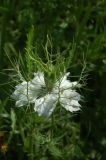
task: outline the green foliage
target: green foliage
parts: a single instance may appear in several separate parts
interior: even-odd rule
[[[67,160],[105,160],[106,156],[106,75],[106,28],[105,30],[106,22],[106,4],[105,0],[99,0],[95,1],[91,0],[64,0],[44,0],[36,1],[30,0],[23,1],[19,0],[2,0],[0,3],[0,159],[6,159],[10,160],[14,159],[21,160],[25,159],[32,160],[56,160],[60,159]],[[30,109],[28,108],[16,108],[14,103],[11,99],[11,94],[17,81],[19,81],[24,77],[27,81],[33,76],[33,72],[38,70],[45,71],[45,80],[48,86],[48,77],[52,77],[53,82],[51,84],[60,76],[60,70],[66,70],[71,72],[71,81],[78,80],[85,85],[79,90],[84,97],[83,99],[81,112],[76,114],[70,114],[63,110],[55,110],[54,119],[54,124],[51,126],[51,119],[45,120]],[[7,145],[7,151],[3,150],[3,145]],[[81,79],[79,78],[81,73]],[[54,68],[52,65],[53,62]]]

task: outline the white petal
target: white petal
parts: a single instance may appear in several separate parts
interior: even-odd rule
[[[78,102],[81,98],[80,94],[78,93],[74,90],[71,90],[68,89],[61,91],[60,95],[61,101],[63,98],[63,102],[65,98],[67,102],[67,99],[71,100],[69,101],[74,100],[78,100]]]
[[[41,98],[35,100],[35,107],[34,108],[36,112],[38,112],[39,115],[42,116],[40,115],[47,117],[49,117],[52,113],[56,106],[56,98],[57,100],[56,96],[55,96],[51,94],[47,94],[47,95]]]
[[[67,76],[69,75],[69,72],[67,73],[63,76],[62,77],[55,85],[58,89],[58,86],[60,88],[65,87],[69,87],[71,82],[67,80]]]
[[[16,101],[16,106],[19,107],[23,106],[27,104],[27,101],[22,100],[24,101],[20,100],[17,100],[19,101]]]
[[[16,88],[13,94],[12,95],[12,99],[13,97],[16,101],[16,106],[21,106],[25,105],[30,102],[33,103],[38,96],[39,98],[40,93],[43,92],[42,86],[43,88],[44,84],[44,77],[43,73],[39,72],[38,72],[34,74],[34,78],[32,79],[33,80],[28,82],[24,81],[20,84],[15,87]]]
[[[80,109],[80,104],[78,102],[80,99],[80,94],[73,90],[65,90],[65,92],[64,90],[62,94],[60,94],[60,98],[59,99],[60,103],[65,109],[70,111],[71,112],[76,111]]]
[[[67,79],[67,78],[70,73],[69,71],[68,73],[67,73],[63,76],[62,77],[60,80],[61,83],[64,83]]]
[[[72,106],[75,107],[80,107],[81,106],[78,102],[77,100],[72,100],[71,103]]]
[[[68,80],[64,80],[64,83],[63,80],[60,84],[60,88],[69,89],[71,89],[77,87],[77,83],[78,84],[75,80],[75,82],[71,82]]]
[[[80,107],[74,107],[70,105],[63,105],[63,107],[67,110],[71,112],[76,112],[76,111],[80,110]]]
[[[71,101],[67,101],[67,103],[65,102],[61,103],[61,104],[65,109],[70,111],[71,112],[77,111],[80,110],[80,106],[82,106],[77,102],[79,101],[73,100]]]
[[[38,86],[36,85],[38,84],[35,85],[31,83],[28,90],[28,96],[31,102],[35,102],[34,101],[38,96],[39,98],[40,92],[41,94],[42,88]]]
[[[41,72],[36,72],[38,73],[34,73],[34,77],[32,81],[33,84],[38,86],[39,87],[46,85],[45,84],[44,78],[44,74]]]
[[[16,106],[20,107],[21,106],[26,105],[28,102],[28,84],[30,83],[25,81],[20,84],[16,86],[16,90],[14,92],[11,97],[15,99],[16,101]]]
[[[64,89],[71,89],[75,87],[77,87],[78,83],[77,81],[72,82],[69,80],[67,80],[67,78],[70,73],[69,72],[67,73],[55,84],[55,88],[59,89],[57,88]]]
[[[28,91],[29,95],[29,96],[32,100],[33,101],[40,96],[42,96],[46,91],[46,86],[44,80],[44,74],[41,72],[36,72],[38,73],[34,73],[34,77],[30,83],[29,88],[29,93]]]

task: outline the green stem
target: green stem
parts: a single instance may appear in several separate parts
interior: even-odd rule
[[[54,115],[52,113],[51,120],[51,141],[53,139],[54,127]]]

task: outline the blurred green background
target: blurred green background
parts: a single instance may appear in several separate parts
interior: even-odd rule
[[[63,52],[67,49],[69,45],[73,46],[75,44],[75,49],[73,59],[69,69],[72,75],[79,75],[83,66],[83,62],[85,61],[87,70],[86,85],[85,89],[82,88],[81,93],[84,97],[84,101],[82,104],[82,108],[81,112],[71,118],[64,119],[65,115],[63,116],[63,120],[56,122],[57,129],[56,130],[57,135],[61,135],[61,132],[65,133],[59,144],[52,149],[52,151],[44,150],[46,143],[36,154],[34,159],[41,160],[53,160],[57,159],[72,160],[106,160],[106,1],[104,0],[41,0],[40,1],[36,0],[1,0],[0,3],[0,159],[7,159],[11,160],[15,158],[20,160],[23,159],[28,159],[28,153],[23,146],[23,143],[18,133],[13,136],[6,151],[2,148],[11,134],[11,126],[14,122],[14,115],[18,111],[10,112],[12,104],[9,98],[10,94],[10,84],[8,86],[10,70],[4,70],[11,68],[11,64],[6,54],[7,51],[11,60],[18,57],[20,51],[23,57],[27,38],[27,34],[33,25],[35,29],[35,33],[34,40],[38,47],[39,52],[42,56],[42,47],[46,42],[47,33],[51,37],[53,45],[54,55],[58,49]],[[45,129],[43,129],[43,133],[46,133]],[[17,129],[19,124],[17,122]]]

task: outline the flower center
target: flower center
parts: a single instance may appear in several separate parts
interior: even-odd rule
[[[44,97],[47,93],[47,88],[44,86],[42,86],[37,97],[38,98]]]

